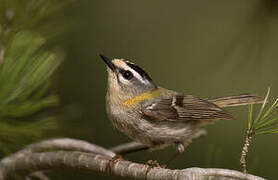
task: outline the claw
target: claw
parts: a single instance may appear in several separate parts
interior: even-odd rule
[[[146,165],[150,166],[151,168],[156,167],[160,167],[160,164],[156,161],[158,160],[148,160],[146,163]]]
[[[115,156],[110,159],[112,160],[109,160],[109,162],[106,167],[106,172],[108,172],[110,174],[112,170],[112,169],[116,163],[124,159],[123,158],[120,154],[119,154],[115,155]]]
[[[146,165],[148,165],[146,172],[145,177],[147,177],[147,175],[151,169],[155,167],[164,168],[167,166],[165,165],[160,165],[157,160],[148,160],[146,163]]]

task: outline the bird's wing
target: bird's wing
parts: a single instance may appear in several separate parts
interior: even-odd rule
[[[143,105],[142,111],[143,115],[151,118],[152,119],[160,120],[177,121],[190,121],[195,120],[206,121],[221,119],[233,119],[232,115],[228,114],[226,111],[214,104],[206,100],[201,99],[190,95],[177,95],[170,98],[160,99],[156,99]]]

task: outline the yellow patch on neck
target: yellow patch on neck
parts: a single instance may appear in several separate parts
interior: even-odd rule
[[[131,106],[135,105],[139,102],[141,102],[141,101],[150,99],[154,98],[159,97],[162,92],[161,89],[154,89],[156,90],[152,90],[136,96],[123,102],[123,105],[126,106]]]

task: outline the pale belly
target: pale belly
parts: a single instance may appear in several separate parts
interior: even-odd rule
[[[183,143],[191,140],[193,135],[197,132],[198,128],[195,123],[183,122],[177,123],[179,122],[174,122],[154,120],[150,120],[137,115],[135,116],[131,115],[136,113],[121,112],[123,110],[112,111],[108,109],[110,115],[109,118],[111,122],[114,127],[122,132],[130,138],[136,141],[149,146],[160,145],[174,144],[179,142]]]

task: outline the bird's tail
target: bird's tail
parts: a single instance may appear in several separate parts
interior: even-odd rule
[[[226,107],[239,106],[251,104],[256,104],[263,103],[265,99],[252,94],[241,94],[239,95],[230,96],[226,97],[222,97],[206,99],[207,100],[215,104],[220,107]]]

